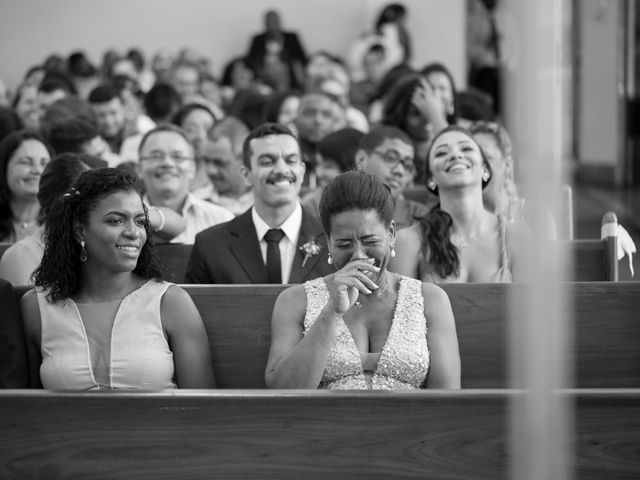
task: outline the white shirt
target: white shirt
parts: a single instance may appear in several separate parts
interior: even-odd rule
[[[175,243],[194,244],[196,234],[205,229],[218,224],[226,222],[235,218],[233,214],[225,208],[197,198],[191,194],[187,194],[181,213],[186,222],[186,226],[185,231],[171,240],[170,243]],[[149,199],[145,194],[144,201],[149,206]]]
[[[302,222],[302,208],[299,202],[295,209],[290,215],[278,228],[282,229],[285,235],[279,243],[279,247],[281,259],[281,266],[282,284],[288,283],[295,255]],[[268,230],[271,229],[261,217],[257,213],[254,206],[251,211],[253,221],[259,242],[263,260],[266,266],[267,248],[267,244],[264,237]]]

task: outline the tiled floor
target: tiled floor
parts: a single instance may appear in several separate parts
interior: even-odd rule
[[[601,219],[604,213],[611,211],[615,213],[619,222],[630,234],[636,245],[640,250],[640,188],[628,188],[620,190],[616,190],[590,186],[578,185],[573,187],[575,231],[575,238],[595,238],[600,236]],[[636,274],[634,278],[631,277],[627,257],[620,262],[619,269],[620,280],[640,280],[640,255],[634,255],[633,263]]]

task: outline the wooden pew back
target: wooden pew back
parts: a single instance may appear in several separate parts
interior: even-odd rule
[[[570,356],[575,374],[574,385],[579,388],[640,388],[640,282],[586,282],[559,284],[568,297],[575,313],[570,330],[574,336],[574,351]],[[270,327],[271,313],[278,294],[286,287],[281,285],[218,285],[214,286],[186,285],[185,289],[190,294],[201,314],[207,331],[217,383],[220,388],[265,388],[264,373],[270,345]],[[450,298],[456,322],[462,366],[462,388],[504,388],[509,386],[508,371],[509,308],[508,301],[510,293],[526,287],[522,284],[451,284],[442,286]],[[15,287],[18,297],[24,293],[28,287]]]
[[[509,407],[523,396],[521,391],[499,390],[392,392],[279,391],[179,391],[175,393],[64,393],[29,391],[0,391],[0,449],[2,456],[0,479],[43,478],[83,478],[88,475],[103,479],[216,479],[247,478],[276,479],[325,478],[417,479],[432,478],[492,480],[507,478],[513,435],[509,430]],[[575,408],[575,434],[566,453],[578,479],[635,478],[639,470],[640,390],[575,391],[558,392]]]
[[[575,311],[572,331],[575,336],[575,353],[569,357],[574,361],[575,385],[580,388],[619,387],[640,387],[640,296],[640,282],[586,282],[561,284]],[[264,388],[264,372],[270,344],[270,317],[276,297],[286,287],[270,285],[247,286],[186,286],[204,319],[210,342],[217,382],[223,388]],[[500,388],[508,386],[508,329],[509,321],[508,296],[511,291],[527,286],[519,284],[452,284],[442,286],[450,297],[456,321],[462,365],[462,384],[464,388]]]

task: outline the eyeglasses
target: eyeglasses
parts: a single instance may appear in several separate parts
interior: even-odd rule
[[[193,157],[185,155],[180,152],[172,152],[167,154],[166,152],[154,152],[148,156],[140,157],[140,161],[149,161],[155,163],[159,163],[164,161],[168,157],[172,160],[177,164],[182,164],[189,161],[193,160]]]
[[[383,151],[373,150],[373,152],[379,155],[383,159],[385,164],[391,169],[393,169],[399,164],[401,164],[406,173],[413,173],[415,170],[415,166],[414,162],[413,157],[403,157],[395,150],[391,149],[384,152]]]
[[[476,121],[470,125],[469,130],[472,134],[479,133],[500,133],[500,126],[498,123],[490,121]]]

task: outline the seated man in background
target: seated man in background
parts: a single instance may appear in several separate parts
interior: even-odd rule
[[[302,158],[306,168],[305,178],[303,184],[312,188],[316,187],[314,170],[316,161],[317,145],[326,135],[340,128],[345,124],[345,112],[338,99],[332,95],[325,92],[316,91],[304,95],[301,99],[298,114],[295,120],[295,125],[298,135]]]
[[[245,212],[253,205],[254,201],[251,185],[244,177],[242,171],[243,162],[242,157],[242,145],[249,132],[248,128],[237,118],[229,116],[224,119],[212,129],[209,140],[205,146],[202,160],[206,171],[215,189],[208,200],[213,203],[225,207],[237,216]]]
[[[372,175],[389,187],[391,194],[395,201],[394,220],[398,229],[404,228],[413,224],[417,217],[424,216],[433,205],[426,205],[404,198],[403,193],[412,180],[415,170],[413,161],[415,152],[411,139],[399,128],[388,126],[381,126],[373,129],[361,139],[355,160],[358,168]]]
[[[327,250],[320,223],[300,205],[299,194],[305,169],[297,139],[288,127],[268,122],[252,131],[243,143],[243,176],[253,187],[255,206],[230,222],[206,230],[197,235],[186,272],[186,283],[229,284],[300,283],[310,279],[326,275],[333,270],[327,262]]]
[[[115,88],[107,84],[103,84],[93,89],[89,95],[88,100],[95,115],[99,133],[109,146],[112,152],[118,154],[120,151],[124,140],[128,137],[138,133],[135,124],[127,123],[125,107],[123,101]]]
[[[57,155],[64,153],[84,153],[105,160],[105,167],[119,163],[120,158],[111,152],[104,139],[99,135],[97,127],[88,120],[79,117],[66,119],[54,124],[52,126],[47,138],[54,151]]]
[[[161,125],[145,134],[140,144],[138,172],[144,183],[146,191],[144,202],[151,207],[167,207],[182,215],[186,223],[186,227],[183,233],[173,238],[170,243],[181,243],[192,244],[197,233],[207,228],[232,219],[233,215],[229,210],[197,198],[189,192],[189,184],[195,173],[195,162],[193,148],[182,131],[177,127],[170,125]],[[162,224],[157,230],[162,231]]]

